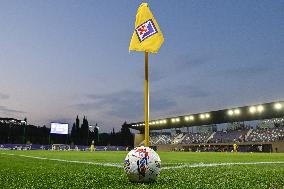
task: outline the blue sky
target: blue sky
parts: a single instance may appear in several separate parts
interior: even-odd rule
[[[0,1],[0,117],[14,117],[20,119],[27,117],[30,123],[38,125],[48,125],[52,120],[72,123],[77,115],[81,118],[86,115],[91,125],[98,122],[107,133],[114,127],[117,131],[124,121],[134,122],[143,120],[143,104],[144,54],[140,52],[129,52],[128,47],[133,32],[136,12],[142,1],[70,1],[31,1]],[[158,54],[150,54],[150,118],[154,119],[183,114],[207,111],[271,101],[284,100],[284,1],[175,1],[171,1],[147,1],[165,37],[165,41]]]

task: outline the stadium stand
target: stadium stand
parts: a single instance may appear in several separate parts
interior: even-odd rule
[[[245,136],[249,130],[245,129],[246,130],[230,130],[218,131],[214,134],[213,138],[208,141],[208,143],[220,143],[237,142],[243,142],[245,140]]]
[[[171,133],[167,132],[152,133],[150,139],[151,146],[152,145],[179,144],[209,144],[230,143],[234,143],[257,142],[267,142],[284,141],[284,126],[283,122],[273,122],[277,124],[271,125],[272,120],[266,120],[258,124],[259,126],[255,129],[251,129],[252,127],[247,125],[239,124],[234,124],[234,126],[221,131],[200,133],[194,133],[188,132],[186,133],[180,132],[172,136]],[[264,126],[264,122],[269,124],[269,127]],[[140,144],[143,145],[143,143]]]
[[[283,127],[281,128],[257,128],[257,129],[252,131],[250,135],[249,135],[247,139],[248,141],[257,142],[272,142],[284,140],[284,129]]]
[[[173,140],[173,138],[170,133],[164,133],[162,134],[156,135],[152,135],[150,138],[150,142],[152,145],[165,144],[171,144]]]
[[[208,139],[212,134],[213,133],[186,133],[184,139],[180,142],[183,144],[200,144],[207,143]]]

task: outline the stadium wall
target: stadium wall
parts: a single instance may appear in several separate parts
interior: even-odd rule
[[[274,142],[272,145],[273,149],[273,153],[274,152],[278,153],[276,152],[282,152],[283,154],[284,150],[284,141],[279,141],[281,142]]]
[[[144,134],[135,134],[134,139],[134,145],[135,147],[140,146],[141,143],[143,142],[145,137],[144,138]]]
[[[214,143],[210,144],[162,144],[154,146],[158,151],[194,151],[198,150],[203,151],[212,151],[217,150],[230,152],[233,148],[233,143]],[[268,142],[264,143],[256,142],[258,143],[253,142],[243,143],[238,144],[239,148],[239,151],[244,152],[267,152],[280,153],[284,153],[284,141],[279,141],[281,142]]]

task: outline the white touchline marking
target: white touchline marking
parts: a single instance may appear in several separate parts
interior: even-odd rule
[[[269,164],[284,164],[284,161],[277,161],[273,162],[245,162],[225,163],[197,163],[193,164],[183,163],[176,163],[176,165],[178,166],[163,167],[160,169],[164,170],[175,169],[187,168],[204,167],[211,167],[224,166],[243,165],[250,165]],[[111,167],[115,167],[122,168],[124,167],[120,164],[116,163],[100,163],[83,161],[71,160],[58,159],[52,158],[40,157],[36,156],[20,155],[8,153],[1,153],[2,155],[17,156],[29,158],[44,160],[58,161],[60,162],[75,163],[86,164],[102,166]],[[167,164],[172,164],[174,165],[175,163],[164,163]]]
[[[284,164],[284,161],[277,161],[275,162],[243,162],[227,163],[203,163],[189,164],[185,164],[176,166],[168,167],[163,167],[161,168],[165,170],[172,169],[189,168],[202,167],[209,167],[224,166],[241,165],[251,165],[268,164]]]
[[[11,154],[5,153],[1,153],[2,155],[17,156],[29,158],[44,160],[58,161],[61,162],[74,163],[87,164],[103,166],[110,167],[116,167],[123,168],[123,166],[117,163],[106,163],[108,162],[104,163],[90,162],[85,161],[69,160],[60,159],[50,158],[34,156],[23,155]]]

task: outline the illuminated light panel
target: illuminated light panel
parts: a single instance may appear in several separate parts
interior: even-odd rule
[[[238,115],[240,114],[240,109],[230,109],[232,110],[228,110],[227,113],[229,116]]]
[[[275,103],[274,106],[274,108],[278,110],[282,109],[282,104],[280,103]]]
[[[200,114],[199,118],[200,117],[202,119],[206,118],[205,117],[205,115],[204,114]]]
[[[239,115],[240,114],[240,110],[239,109],[235,109],[234,112],[234,114]]]
[[[228,115],[232,116],[234,113],[234,111],[233,110],[229,110],[228,113]]]
[[[258,107],[257,105],[257,110],[258,112],[262,112],[264,109],[265,108],[261,105],[259,105]]]
[[[166,124],[167,122],[167,120],[163,120],[163,123]]]
[[[255,113],[256,111],[256,107],[255,106],[251,106],[249,109],[250,114],[251,113]]]
[[[180,122],[180,118],[172,118],[171,121],[173,123],[175,123]]]
[[[159,124],[161,122],[157,121],[156,120],[155,124]]]
[[[190,121],[194,120],[194,118],[191,114],[191,116],[187,116],[183,119],[185,119],[185,121]]]
[[[206,118],[210,118],[210,114],[208,113],[206,113],[205,116]]]

